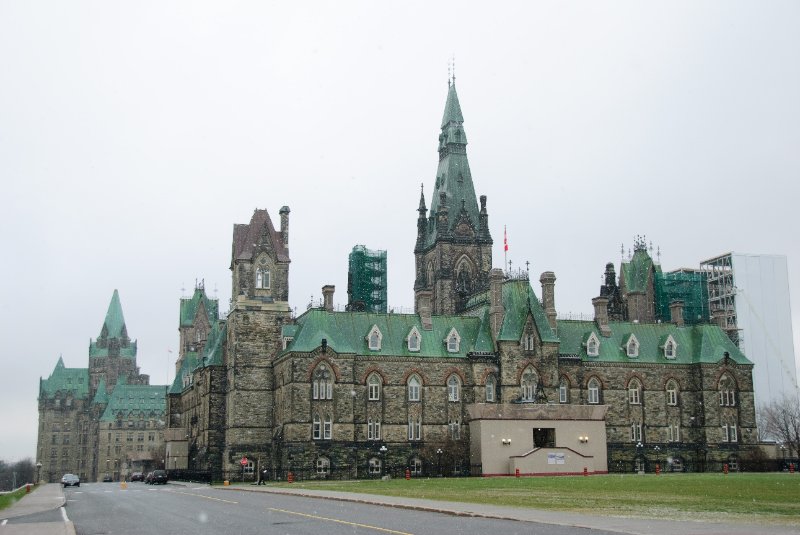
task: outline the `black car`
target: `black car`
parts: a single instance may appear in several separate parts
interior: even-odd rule
[[[151,484],[166,484],[168,480],[167,474],[165,470],[156,470],[152,472]]]
[[[130,481],[132,482],[137,481],[143,481],[144,479],[144,474],[141,472],[133,472],[130,477]]]
[[[102,481],[105,482],[113,482],[113,478],[109,475],[105,475]]]
[[[61,480],[63,487],[72,486],[80,487],[80,478],[73,474],[68,473],[63,476]]]

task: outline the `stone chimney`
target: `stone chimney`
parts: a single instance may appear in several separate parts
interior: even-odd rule
[[[608,324],[608,297],[603,296],[592,299],[592,303],[594,308],[595,320],[597,326],[602,336],[607,337],[611,337],[611,331]]]
[[[490,326],[493,338],[496,341],[503,323],[505,310],[502,300],[502,288],[505,278],[502,269],[494,268],[489,272],[490,304]]]
[[[677,326],[684,326],[683,308],[684,309],[684,300],[673,300],[669,306],[670,310],[671,322]]]
[[[542,291],[542,303],[549,323],[554,332],[556,328],[556,310],[554,304],[554,288],[556,277],[554,273],[550,271],[541,273],[540,280]]]
[[[289,235],[289,216],[290,210],[288,206],[284,206],[279,210],[280,220],[280,230],[282,237],[284,246],[288,249]]]
[[[322,289],[324,308],[326,311],[331,312],[333,311],[333,298],[335,290],[335,285],[324,285]]]
[[[420,290],[416,292],[416,310],[421,320],[423,330],[432,330],[432,291],[428,290]]]

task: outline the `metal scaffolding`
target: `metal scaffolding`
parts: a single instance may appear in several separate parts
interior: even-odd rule
[[[736,290],[734,279],[731,254],[726,254],[701,262],[700,266],[707,276],[707,282],[710,313],[717,323],[728,335],[736,345],[740,347],[740,340],[736,312]]]
[[[379,250],[373,251],[362,245],[356,245],[349,256],[348,287],[348,310],[359,310],[382,313],[386,313],[387,309],[387,252]]]

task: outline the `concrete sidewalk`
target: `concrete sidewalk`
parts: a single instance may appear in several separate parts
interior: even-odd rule
[[[286,494],[308,497],[343,501],[457,515],[531,522],[604,530],[636,535],[800,535],[800,525],[792,526],[777,526],[758,524],[721,523],[614,517],[542,510],[527,508],[506,507],[482,504],[455,502],[321,490],[279,487],[234,485],[219,488],[229,490]]]
[[[25,495],[21,500],[4,510],[0,510],[0,525],[6,520],[49,511],[62,507],[66,501],[61,485],[56,482],[38,486],[30,493]],[[0,535],[75,535],[75,530],[71,521],[64,522],[33,523],[17,524],[7,524],[0,526]]]

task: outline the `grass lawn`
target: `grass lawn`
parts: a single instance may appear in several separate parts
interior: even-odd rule
[[[14,492],[12,492],[5,494],[0,494],[0,510],[4,509],[10,506],[20,500],[26,493],[26,491],[24,487]]]
[[[735,474],[682,474],[642,475],[630,474],[580,477],[486,478],[421,478],[408,481],[401,479],[392,480],[295,482],[294,487],[364,493],[556,510],[605,515],[690,520],[761,523],[800,524],[800,474],[776,473],[739,473]],[[283,487],[289,483],[274,484]]]

